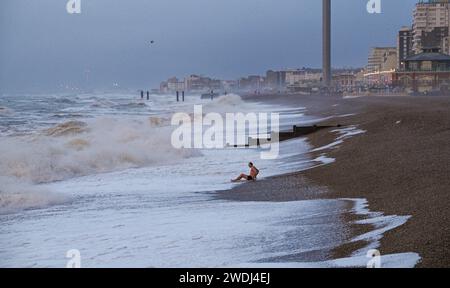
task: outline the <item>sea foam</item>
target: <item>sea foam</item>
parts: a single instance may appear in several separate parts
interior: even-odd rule
[[[67,203],[71,202],[71,197],[61,193],[57,193],[28,182],[20,181],[11,177],[0,177],[1,186],[0,187],[0,214],[7,214],[17,212],[28,209],[40,208]]]
[[[9,115],[13,113],[14,112],[10,109],[6,107],[0,106],[0,115]]]
[[[173,148],[170,144],[171,127],[154,127],[149,119],[127,119],[99,118],[89,122],[71,121],[53,127],[36,136],[8,137],[0,139],[0,175],[14,177],[38,183],[55,181],[85,175],[135,167],[140,167],[155,164],[164,164],[197,155],[194,150],[181,150]]]
[[[72,121],[59,124],[36,135],[32,135],[0,138],[0,213],[12,210],[46,206],[53,203],[60,203],[61,199],[54,192],[48,191],[44,192],[37,188],[36,184],[52,182],[87,175],[114,171],[122,169],[142,167],[152,165],[172,163],[186,158],[201,155],[195,150],[180,150],[173,148],[170,144],[171,127],[158,126],[154,116],[153,121],[144,117],[144,119],[127,119],[99,118],[88,122]]]
[[[113,113],[109,109],[121,107],[127,111],[147,106],[147,104],[134,100],[127,99],[122,102],[113,97],[98,97],[63,99],[58,102],[70,104],[78,103],[82,106],[73,108],[76,113],[87,114],[74,121],[61,122],[24,135],[0,137],[0,195],[2,203],[0,210],[23,209],[50,205],[59,201],[56,191],[41,191],[40,184],[96,174],[124,170],[130,168],[136,168],[175,164],[185,159],[202,155],[199,150],[173,148],[170,141],[173,128],[170,124],[170,119],[174,109],[191,113],[194,102],[169,103],[166,97],[154,96],[149,105],[153,108],[162,110],[158,115],[152,114],[137,116],[120,115],[106,116],[102,112]],[[212,101],[203,101],[203,113],[216,112],[220,113],[250,111],[271,111],[273,106],[244,102],[239,95],[230,94],[225,96],[218,97]],[[43,198],[42,202],[36,201],[39,196]],[[52,116],[56,112],[50,109]],[[18,187],[23,183],[27,187]]]

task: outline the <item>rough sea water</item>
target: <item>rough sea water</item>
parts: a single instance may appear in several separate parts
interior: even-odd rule
[[[172,113],[181,111],[192,112],[193,104],[203,104],[204,112],[278,112],[281,116],[281,128],[312,120],[303,115],[304,107],[287,107],[245,102],[237,95],[229,95],[212,100],[201,100],[199,96],[187,96],[185,102],[176,103],[174,96],[152,95],[149,102],[131,93],[68,95],[0,95],[0,267],[66,267],[68,250],[75,249],[81,252],[81,267],[222,267],[226,266],[259,267],[365,267],[371,259],[366,257],[367,249],[376,248],[383,233],[406,222],[408,217],[387,216],[367,211],[365,199],[317,200],[280,203],[270,202],[238,202],[215,200],[214,193],[232,187],[230,179],[247,170],[246,164],[252,160],[262,172],[260,178],[291,172],[334,161],[324,155],[314,160],[309,159],[307,152],[310,148],[303,138],[283,142],[280,147],[280,157],[274,160],[260,160],[260,151],[255,149],[174,149],[170,141],[172,132],[176,127],[170,125]],[[360,224],[374,224],[374,230],[364,235],[349,235],[348,223],[343,222],[341,215],[350,211],[367,216]],[[365,239],[371,244],[347,259],[330,259],[331,251],[343,243]],[[420,258],[414,252],[381,256],[382,267],[412,267]],[[316,255],[298,262],[283,260],[297,254]],[[364,131],[344,131],[334,145],[342,144],[343,139]]]

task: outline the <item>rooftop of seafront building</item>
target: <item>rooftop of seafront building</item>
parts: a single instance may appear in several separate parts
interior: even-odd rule
[[[450,3],[450,0],[425,0],[427,1],[422,0],[417,4],[430,4],[445,3]]]
[[[450,61],[450,55],[442,54],[444,53],[434,52],[424,52],[422,53],[413,55],[405,59],[404,61],[435,61],[439,62],[444,61]]]

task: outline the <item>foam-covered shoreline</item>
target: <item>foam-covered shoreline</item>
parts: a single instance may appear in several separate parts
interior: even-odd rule
[[[380,242],[384,234],[405,224],[412,216],[408,216],[386,215],[382,212],[373,212],[369,210],[368,200],[364,198],[343,198],[339,200],[352,202],[354,207],[350,210],[358,220],[351,220],[349,225],[355,226],[367,226],[362,232],[355,232],[349,241],[343,245],[354,246],[349,251],[343,252],[337,252],[336,255],[348,255],[343,258],[338,257],[324,262],[306,263],[302,262],[294,263],[285,267],[364,267],[369,260],[366,254],[373,249],[380,249]],[[230,191],[222,191],[217,198],[241,201],[295,201],[322,198],[327,199],[329,194],[327,187],[321,187],[312,182],[302,178],[303,170],[293,174],[275,176],[260,182],[256,188],[254,183],[235,188]],[[314,143],[310,151],[312,164],[303,171],[313,171],[320,167],[324,167],[333,163],[339,165],[334,158],[329,156],[329,151],[337,150],[353,137],[359,136],[368,132],[361,128],[358,122],[354,122],[339,129],[329,129],[327,138],[319,144]],[[414,251],[400,251],[402,252],[385,255],[381,258],[386,262],[384,267],[415,267],[422,257]],[[341,112],[332,114],[328,112],[316,113],[320,110],[312,109],[306,113],[315,114],[323,119],[316,121],[334,125],[345,118],[355,116],[356,113],[346,113]],[[282,103],[305,103],[300,100],[284,99],[279,96]],[[271,192],[258,195],[259,191],[267,191]],[[329,105],[329,98],[322,101]],[[321,102],[320,98],[311,102]],[[289,184],[294,179],[297,184]],[[265,101],[261,97],[256,101]],[[338,104],[332,104],[335,108]],[[340,250],[339,246],[336,251]]]
[[[78,96],[73,99],[48,97],[40,100],[49,102],[49,107],[44,113],[39,109],[30,115],[17,115],[18,119],[29,117],[38,119],[46,124],[42,126],[24,125],[23,134],[13,133],[0,137],[0,213],[5,214],[29,209],[44,208],[54,205],[69,203],[70,199],[64,195],[64,191],[51,191],[48,186],[43,184],[96,174],[152,166],[174,164],[191,157],[201,156],[199,149],[176,149],[169,143],[173,129],[170,118],[173,112],[181,112],[191,113],[194,104],[203,104],[204,112],[219,112],[250,111],[254,109],[272,109],[267,105],[255,105],[244,102],[239,95],[230,94],[225,97],[219,97],[213,101],[199,102],[197,97],[181,103],[170,103],[171,100],[152,98],[151,108],[160,111],[155,115],[150,110],[145,114],[140,114],[142,107],[147,107],[147,103],[125,97],[111,99],[107,96]],[[52,119],[55,113],[72,115],[75,111],[78,115],[77,119]],[[287,111],[300,116],[299,111]],[[9,121],[7,118],[2,124],[8,125]],[[112,114],[103,115],[105,110]],[[156,101],[162,102],[155,106]],[[51,103],[56,106],[52,109]]]
[[[145,267],[149,266],[166,267],[192,266],[205,267],[225,266],[232,263],[247,263],[289,255],[293,251],[304,253],[319,247],[325,247],[329,250],[337,246],[342,236],[339,215],[344,208],[340,200],[321,200],[298,203],[247,203],[232,201],[211,201],[213,191],[227,188],[233,185],[229,180],[238,171],[245,167],[245,163],[254,159],[263,171],[262,177],[294,171],[304,164],[304,154],[308,148],[303,139],[294,139],[280,145],[280,158],[275,160],[259,159],[260,154],[258,149],[247,150],[230,148],[214,150],[202,149],[203,157],[190,157],[173,165],[167,164],[145,165],[130,169],[118,162],[105,161],[108,165],[92,166],[88,163],[99,163],[93,156],[114,150],[118,140],[124,140],[127,147],[116,150],[123,154],[129,152],[145,157],[147,152],[142,152],[138,145],[145,136],[141,138],[142,131],[133,132],[135,125],[142,127],[143,123],[135,118],[129,121],[111,119],[97,129],[98,117],[61,123],[22,138],[14,138],[13,145],[5,145],[5,150],[14,147],[22,152],[28,147],[32,151],[4,157],[12,164],[23,163],[14,169],[20,179],[34,179],[36,188],[46,188],[73,196],[73,201],[67,205],[60,205],[46,209],[28,209],[12,215],[2,215],[1,241],[5,249],[1,252],[2,266],[13,267],[56,267],[67,249],[76,248],[90,255],[83,263],[83,267]],[[258,111],[283,111],[289,114],[285,124],[290,123],[290,117],[302,118],[302,109],[285,109],[276,105],[251,105],[242,102],[236,96],[214,102],[208,101],[204,111],[223,109],[239,110],[253,107]],[[147,150],[166,160],[160,150],[145,146]],[[158,127],[165,124],[153,117],[149,124]],[[89,167],[89,169],[67,170],[65,164],[77,167]],[[50,195],[45,190],[29,196],[31,201],[35,196]],[[107,159],[116,159],[116,153],[106,153]],[[36,204],[51,205],[55,202],[36,202],[30,208]],[[305,237],[304,241],[295,241],[298,235]],[[115,172],[101,173],[104,167]],[[116,133],[117,126],[124,126],[120,133]],[[33,237],[33,243],[26,243],[29,237]],[[75,149],[65,147],[68,143]],[[85,153],[92,157],[82,157]]]
[[[179,161],[187,157],[194,157],[198,152],[194,150],[178,150],[165,143],[166,139],[170,138],[171,131],[169,127],[156,127],[152,124],[151,119],[144,118],[139,120],[106,118],[90,119],[86,122],[78,121],[67,121],[33,135],[17,136],[7,136],[0,138],[0,152],[1,156],[0,171],[0,210],[2,214],[28,209],[43,208],[54,205],[68,203],[69,197],[58,191],[50,191],[39,184],[69,179],[77,177],[126,169]]]
[[[450,254],[448,222],[450,218],[448,207],[450,202],[448,168],[450,156],[448,141],[450,137],[450,96],[434,97],[363,97],[352,99],[326,95],[278,95],[247,95],[246,100],[301,105],[307,108],[307,113],[324,119],[320,124],[327,125],[339,123],[344,126],[355,125],[367,132],[348,140],[337,149],[324,149],[318,153],[326,152],[328,157],[336,159],[336,162],[299,173],[300,177],[321,187],[327,187],[327,192],[321,196],[329,198],[366,198],[372,210],[381,211],[387,215],[410,215],[411,217],[406,224],[386,232],[380,242],[380,250],[382,254],[395,254],[411,251],[418,253],[421,259],[416,267],[450,267]],[[308,136],[309,143],[315,148],[323,147],[333,142],[337,136],[326,129]],[[351,255],[352,249],[348,247],[341,247],[336,253],[342,257]],[[346,117],[337,117],[340,115],[349,115]]]
[[[409,220],[411,216],[386,215],[381,212],[370,211],[367,199],[351,198],[338,198],[339,201],[351,203],[351,207],[347,212],[355,216],[347,223],[350,235],[348,239],[342,246],[348,245],[355,246],[346,253],[333,253],[339,257],[330,256],[327,260],[316,261],[314,256],[306,259],[293,255],[286,259],[295,259],[295,262],[284,262],[280,264],[266,263],[248,264],[238,264],[237,267],[262,267],[285,268],[331,268],[366,267],[372,259],[368,253],[375,249],[380,249],[380,241],[385,233],[403,225]],[[216,194],[216,198],[235,201],[254,202],[288,202],[305,201],[317,199],[328,199],[329,192],[327,187],[317,185],[302,176],[302,172],[316,169],[335,162],[333,158],[327,158],[326,154],[320,152],[321,156],[310,160],[311,162],[304,170],[294,173],[270,177],[254,183],[247,183],[237,186],[230,190],[221,191]],[[400,253],[381,255],[379,259],[380,267],[389,268],[414,268],[421,259],[419,254],[411,250]],[[353,128],[333,131],[338,134],[337,138],[341,140],[340,144],[351,137],[364,133],[363,130]],[[311,151],[317,153],[325,149],[312,149]],[[336,149],[335,144],[326,149]],[[333,250],[340,250],[339,246]]]

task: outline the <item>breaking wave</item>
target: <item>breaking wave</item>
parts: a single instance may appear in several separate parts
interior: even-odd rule
[[[143,108],[147,107],[147,104],[143,102],[130,102],[130,103],[114,105],[113,108],[120,110],[125,109],[125,110],[132,109],[136,109]]]
[[[65,104],[76,104],[77,102],[73,99],[66,98],[62,97],[56,97],[52,100],[54,103]]]
[[[106,99],[100,99],[95,98],[91,99],[94,101],[91,105],[91,107],[96,108],[110,108],[116,105],[114,102]]]
[[[0,177],[1,186],[0,187],[0,214],[7,214],[29,209],[33,209],[46,207],[54,205],[59,205],[71,202],[71,197],[61,193],[56,193],[31,183],[22,181],[9,177]]]
[[[173,128],[170,124],[171,120],[169,113],[160,116],[140,117],[107,117],[93,118],[82,121],[72,120],[64,122],[47,129],[26,135],[0,137],[0,214],[19,210],[43,207],[64,203],[70,200],[62,194],[47,190],[45,183],[100,173],[110,172],[124,169],[175,163],[189,157],[200,156],[200,151],[191,149],[177,149],[173,148],[170,141]],[[231,112],[236,110],[245,111],[251,108],[237,95],[229,94],[204,104],[204,112]],[[92,97],[88,105],[102,108],[125,109],[133,109],[148,107],[144,102],[130,102],[123,104],[119,104],[107,99]],[[72,99],[61,99],[63,103],[71,104]],[[0,107],[0,113],[6,113],[8,108]]]
[[[229,95],[224,95],[217,98],[213,101],[209,102],[205,105],[204,104],[204,109],[208,111],[221,112],[227,112],[239,109],[239,111],[244,111],[243,106],[247,105],[242,99],[239,95],[231,94],[227,94]]]
[[[61,136],[73,134],[78,134],[82,132],[87,132],[88,130],[87,125],[85,122],[79,121],[69,121],[64,123],[56,125],[57,126],[45,130],[45,134],[48,136]]]
[[[160,126],[153,116],[144,120],[127,119],[100,118],[90,122],[70,121],[55,126],[36,136],[8,137],[0,139],[0,175],[11,176],[37,183],[50,182],[75,177],[133,167],[141,167],[154,164],[163,164],[189,157],[196,156],[198,152],[186,149],[179,150],[172,147],[170,140],[172,129],[168,126]]]
[[[9,108],[0,106],[0,115],[8,115],[13,113],[14,112],[10,109]]]
[[[213,103],[222,106],[233,106],[242,105],[244,102],[241,97],[241,96],[234,94],[227,94],[229,95],[224,95],[217,98]]]
[[[34,191],[38,183],[45,183],[98,173],[110,172],[116,170],[175,162],[188,157],[198,156],[200,152],[188,149],[174,149],[170,142],[172,127],[163,125],[163,120],[153,118],[131,119],[99,118],[88,122],[74,121],[69,121],[43,131],[37,135],[0,138],[0,210],[8,210],[24,207],[33,207],[55,203],[61,200],[57,194],[50,191]],[[24,186],[18,183],[30,183]]]

